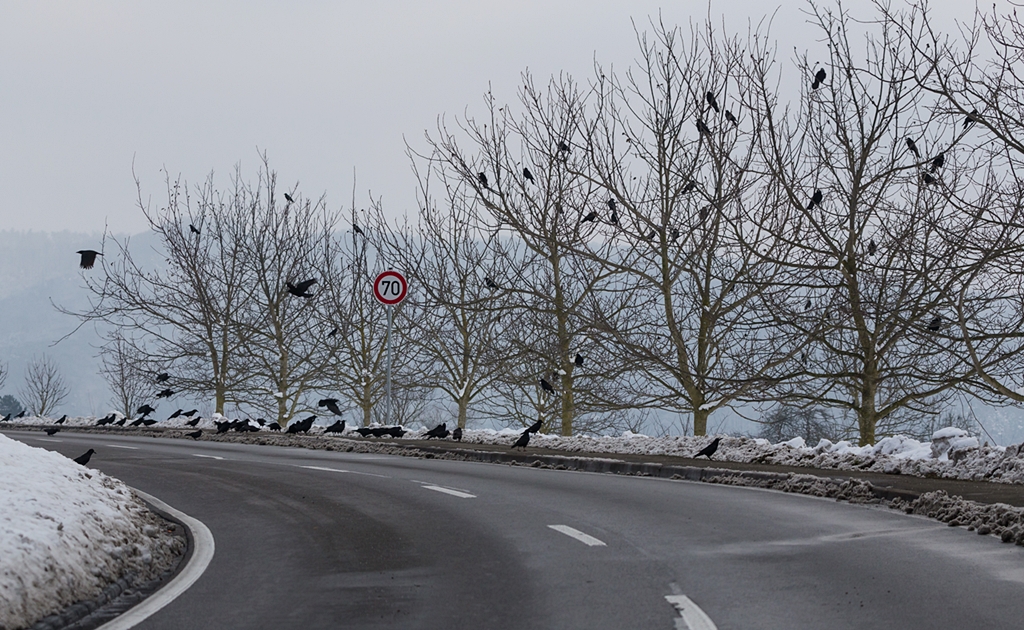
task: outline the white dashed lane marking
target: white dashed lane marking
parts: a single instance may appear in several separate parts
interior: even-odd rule
[[[111,444],[105,444],[104,446],[108,447],[124,449],[137,450],[139,450],[138,447],[127,446]]]
[[[435,491],[462,498],[476,498],[476,495],[461,491],[443,487],[434,485],[421,485],[422,488]]]
[[[550,525],[547,527],[564,534],[581,542],[589,546],[606,546],[606,543],[594,537],[566,525]]]
[[[209,455],[201,454],[191,454],[196,457],[207,458],[218,460],[222,460],[225,458],[218,456]]]
[[[383,478],[389,478],[388,476],[384,475],[354,471],[348,470],[317,466],[297,466],[301,468],[313,470],[342,473],[353,474]]]
[[[681,615],[676,621],[676,626],[677,630],[717,630],[716,626],[707,614],[703,611],[691,600],[686,595],[665,595],[665,599],[675,606]]]

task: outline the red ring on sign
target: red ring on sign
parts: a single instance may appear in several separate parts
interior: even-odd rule
[[[405,277],[401,273],[392,270],[388,270],[379,274],[374,281],[373,286],[373,293],[375,298],[382,303],[386,305],[395,305],[404,300],[408,292],[408,283]],[[383,295],[380,289],[382,281],[389,279],[399,284],[400,292],[397,296],[394,296],[391,291],[388,291],[388,296]]]

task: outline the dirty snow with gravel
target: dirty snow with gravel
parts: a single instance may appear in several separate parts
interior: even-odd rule
[[[25,627],[76,602],[95,597],[112,582],[127,575],[146,576],[156,565],[166,566],[169,554],[182,555],[181,539],[167,535],[160,520],[120,481],[78,464],[61,454],[29,446],[0,434],[0,553],[0,628],[15,629]]]

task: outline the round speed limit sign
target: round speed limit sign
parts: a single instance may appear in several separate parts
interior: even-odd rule
[[[376,278],[373,285],[373,292],[376,299],[386,305],[396,305],[402,301],[406,297],[408,290],[408,284],[406,278],[400,273],[396,271],[391,270],[380,273]]]

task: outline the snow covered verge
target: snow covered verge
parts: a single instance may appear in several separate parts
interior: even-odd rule
[[[883,438],[875,444],[861,447],[846,441],[832,442],[826,439],[811,447],[800,438],[774,444],[764,439],[723,435],[704,437],[681,436],[653,437],[627,432],[617,436],[560,436],[537,433],[531,435],[529,446],[575,453],[592,453],[693,457],[716,437],[722,438],[712,460],[746,463],[798,466],[810,468],[863,471],[965,480],[981,480],[1005,483],[1024,483],[1024,445],[1002,446],[983,444],[975,437],[960,429],[950,427],[934,432],[931,441],[924,442],[902,435]],[[502,430],[465,430],[462,443],[512,446],[523,430],[507,428]],[[51,426],[54,419],[24,417],[0,424],[0,428],[18,425]],[[193,430],[186,417],[158,421],[152,429],[172,428]],[[64,426],[94,426],[98,419],[91,417],[67,417]],[[216,421],[227,419],[215,414],[215,418],[199,420],[195,428],[213,429]],[[411,429],[399,441],[423,438],[427,428]],[[314,425],[308,434],[317,435],[324,433],[323,425]],[[257,428],[254,422],[248,426],[260,433],[269,433],[267,426]],[[360,438],[349,428],[343,436],[369,440],[376,438]]]
[[[32,447],[0,435],[0,616],[0,630],[22,629],[75,603],[96,598],[112,583],[129,575],[134,581],[149,581],[178,564],[185,550],[184,540],[167,532],[167,523],[151,512],[123,483],[54,452]]]

